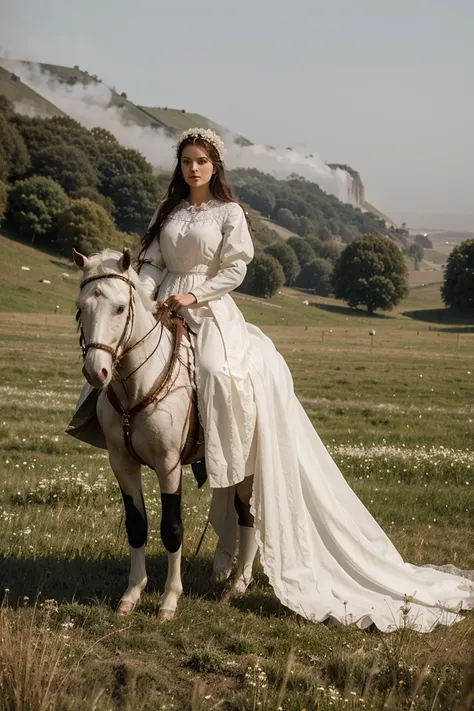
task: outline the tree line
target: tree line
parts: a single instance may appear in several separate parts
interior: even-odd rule
[[[5,97],[0,97],[0,218],[23,239],[69,257],[73,247],[87,254],[108,247],[121,249],[125,242],[135,248],[168,184],[170,175],[166,172],[157,173],[139,151],[123,147],[111,133],[101,128],[88,129],[69,117],[33,118],[16,113]],[[317,185],[297,176],[281,181],[256,169],[231,171],[229,177],[240,201],[296,234],[286,241],[258,217],[253,220],[253,237],[257,253],[239,290],[262,297],[270,297],[285,284],[323,296],[331,295],[344,300],[351,306],[365,305],[369,311],[390,309],[406,296],[407,291],[406,268],[402,252],[395,240],[414,261],[415,267],[423,259],[423,250],[433,246],[425,234],[410,240],[405,229],[388,228],[380,218],[343,203],[320,189]],[[471,239],[455,250],[449,258],[442,295],[448,305],[471,308],[474,304],[474,243]]]

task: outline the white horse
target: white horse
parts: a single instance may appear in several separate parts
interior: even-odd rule
[[[141,463],[145,463],[156,471],[160,487],[162,506],[161,537],[168,554],[168,573],[159,613],[160,620],[168,620],[174,616],[182,590],[181,571],[181,547],[183,530],[181,519],[181,468],[183,452],[193,435],[192,412],[195,391],[193,354],[189,342],[183,337],[178,351],[172,332],[154,317],[157,306],[144,292],[137,274],[131,267],[131,253],[126,249],[122,255],[110,250],[88,257],[74,251],[74,261],[84,272],[77,304],[84,358],[83,372],[90,385],[101,390],[97,405],[97,416],[106,441],[111,466],[121,488],[125,509],[126,526],[130,549],[131,564],[128,587],[121,598],[118,608],[119,614],[130,614],[138,603],[147,582],[145,563],[145,547],[147,536],[147,521],[141,482]],[[231,560],[218,544],[213,566],[215,578],[226,579],[231,571]],[[244,576],[243,563],[238,561],[234,591],[239,594],[244,593],[249,581],[248,560]],[[194,459],[200,459],[203,453],[198,450]],[[244,499],[251,499],[249,490]]]

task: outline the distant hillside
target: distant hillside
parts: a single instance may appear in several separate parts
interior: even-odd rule
[[[21,81],[19,77],[4,67],[0,66],[0,95],[2,95],[15,104],[21,103],[23,109],[28,109],[32,112],[43,117],[49,117],[57,115],[65,115],[59,108],[55,106]]]
[[[172,135],[195,126],[212,129],[221,134],[229,132],[225,128],[198,114],[171,108],[148,107],[136,105],[127,98],[126,92],[119,93],[115,88],[106,87],[111,90],[111,100],[109,106],[118,108],[126,124],[165,129]],[[0,58],[0,63],[4,65],[7,69],[0,67],[1,73],[0,78],[4,75],[14,87],[0,85],[0,93],[6,96],[11,100],[30,104],[39,111],[43,110],[42,115],[65,115],[62,111],[20,81],[14,81],[9,79],[12,70],[18,65],[26,67],[33,66],[31,62],[20,60],[10,60]],[[86,85],[103,83],[97,75],[92,75],[76,66],[72,68],[53,64],[40,63],[35,65],[48,72],[61,83],[72,86],[78,83]],[[242,137],[238,137],[238,141],[243,145],[250,145],[250,141]],[[42,102],[48,106],[48,114],[44,113],[45,109],[41,106]],[[34,102],[30,94],[35,96]]]
[[[22,67],[41,70],[48,73],[59,82],[71,86],[81,84],[85,86],[102,84],[101,77],[81,69],[77,64],[74,68],[44,63],[33,63],[22,60],[0,59],[0,93],[18,104],[28,107],[42,116],[64,116],[63,111],[34,91],[12,74],[15,70],[20,73]],[[173,136],[182,131],[195,126],[212,129],[221,134],[230,133],[226,128],[201,115],[182,109],[137,105],[130,101],[125,91],[107,86],[110,93],[110,106],[119,110],[123,122],[127,125],[154,128],[164,131]],[[371,213],[382,219],[388,225],[394,224],[389,218],[365,201],[364,186],[359,173],[350,166],[343,164],[329,164],[329,167],[346,171],[352,177],[352,198],[363,210]],[[247,138],[237,135],[235,141],[245,146],[253,145]]]
[[[392,226],[396,227],[396,223],[379,210],[372,205],[368,202],[364,200],[362,207],[365,210],[371,213],[384,220],[386,224]]]
[[[171,129],[180,132],[189,128],[196,127],[207,129],[211,129],[222,135],[229,132],[227,129],[199,114],[187,112],[183,109],[179,110],[166,107],[162,108],[158,107],[151,107],[139,106],[140,109]],[[252,145],[249,140],[241,136],[237,136],[236,141],[242,145]]]

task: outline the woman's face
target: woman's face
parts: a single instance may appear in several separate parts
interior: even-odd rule
[[[192,188],[202,187],[208,185],[215,171],[214,167],[205,149],[194,144],[190,144],[183,149],[181,157],[181,170],[186,183]]]

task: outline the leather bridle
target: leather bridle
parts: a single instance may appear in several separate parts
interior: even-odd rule
[[[128,339],[132,336],[135,318],[134,297],[132,289],[137,289],[130,279],[115,273],[108,273],[88,277],[80,283],[80,290],[91,282],[103,279],[119,279],[128,285],[129,293],[129,299],[127,315],[125,325],[116,347],[96,342],[86,343],[83,329],[80,308],[75,316],[80,329],[80,343],[83,361],[91,348],[103,350],[109,353],[112,358],[112,368],[115,372],[115,377],[120,381],[127,395],[126,381],[142,367],[153,355],[160,345],[164,327],[162,319],[158,319],[149,331],[131,347],[127,348],[127,333],[130,329]],[[175,341],[170,361],[164,375],[159,376],[144,399],[132,407],[127,409],[123,407],[110,382],[106,390],[109,402],[122,418],[122,426],[125,446],[130,454],[139,462],[153,468],[141,459],[134,449],[131,438],[131,423],[133,418],[153,403],[162,401],[172,390],[179,373],[173,378],[174,367],[177,361],[182,364],[178,354],[183,336],[187,337],[192,345],[189,333],[190,329],[179,314],[174,314],[173,318],[175,326]],[[193,456],[200,448],[202,436],[197,411],[196,389],[194,385],[186,420],[188,424],[188,434],[181,451],[180,460],[183,464],[191,461]],[[161,332],[156,346],[146,358],[130,373],[125,377],[118,374],[117,369],[122,359],[148,337],[160,325]],[[118,351],[124,345],[121,353]]]
[[[80,291],[88,284],[95,281],[103,279],[118,279],[126,283],[129,289],[129,299],[126,323],[116,347],[101,343],[93,342],[86,344],[81,320],[80,318],[81,314],[80,309],[75,317],[79,323],[81,335],[80,336],[80,343],[84,360],[89,350],[93,348],[103,350],[109,353],[112,357],[112,367],[114,368],[122,356],[118,356],[119,350],[126,338],[128,328],[131,326],[130,333],[133,331],[134,319],[134,302],[132,289],[136,288],[132,281],[121,275],[114,273],[108,273],[89,277],[82,281],[80,285]]]

